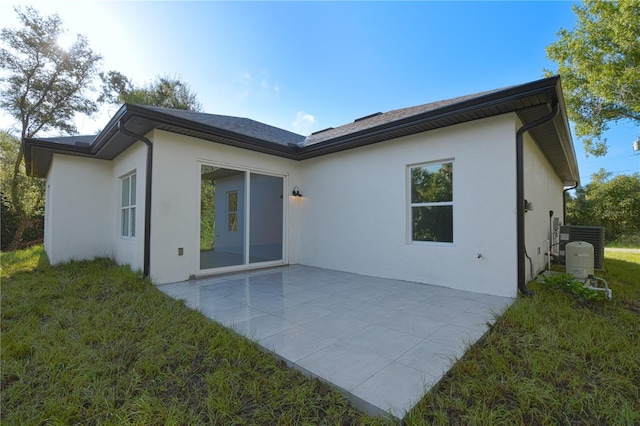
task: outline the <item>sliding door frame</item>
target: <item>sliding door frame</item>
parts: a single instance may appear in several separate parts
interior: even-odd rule
[[[201,188],[201,174],[202,166],[210,166],[234,170],[244,173],[244,229],[244,243],[243,264],[205,269],[200,268],[201,259],[200,240],[201,208],[197,208],[197,239],[194,243],[197,252],[195,270],[195,277],[206,276],[284,265],[288,264],[288,222],[289,200],[287,191],[288,185],[288,174],[275,171],[206,160],[197,159],[197,186]],[[250,243],[251,225],[251,173],[282,178],[282,260],[277,260],[251,263]],[[198,190],[198,207],[202,202],[202,191]]]

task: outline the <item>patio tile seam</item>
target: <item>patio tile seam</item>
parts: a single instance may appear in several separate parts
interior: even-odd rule
[[[379,406],[379,408],[399,419],[403,417],[412,408],[426,395],[439,379],[439,378],[432,374],[398,362],[392,362],[369,378],[352,390],[350,392],[363,399],[367,400],[366,389],[368,382],[376,379],[376,377],[383,373],[383,371],[395,365],[414,371],[416,375],[420,375],[421,388],[418,392],[408,397],[403,405],[405,407],[396,407],[392,404],[388,403],[387,407]],[[370,403],[378,406],[379,404],[372,402]]]
[[[409,353],[421,344],[425,342],[428,339],[422,339],[417,343],[409,348],[401,354],[395,358],[391,358],[381,354],[348,344],[348,342],[342,342],[348,345],[362,351],[368,352],[373,355],[383,358],[388,361],[388,364],[381,368],[371,376],[358,385],[359,386],[365,382],[370,379],[381,371],[389,366],[394,363],[398,363],[418,371],[423,374],[428,374],[427,372],[413,366],[404,363],[399,360]]]

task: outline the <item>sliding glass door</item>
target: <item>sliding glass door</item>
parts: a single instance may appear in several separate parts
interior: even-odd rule
[[[249,263],[283,260],[283,178],[281,177],[250,173],[250,200],[249,207],[250,211],[249,244]]]
[[[200,220],[200,270],[204,270],[278,261],[283,261],[283,245],[284,181],[283,177],[208,165],[200,165],[200,189],[201,193]]]

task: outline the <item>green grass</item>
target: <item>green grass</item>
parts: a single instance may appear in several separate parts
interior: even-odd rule
[[[260,352],[254,344],[216,324],[157,290],[150,282],[131,270],[104,259],[88,262],[75,262],[55,267],[48,266],[41,246],[18,252],[2,254],[2,335],[1,424],[139,424],[382,424],[383,420],[370,418],[356,411],[339,392],[316,380],[309,379],[277,362],[273,356]]]
[[[605,263],[608,272],[595,274],[606,279],[613,292],[613,301],[589,301],[562,290],[535,283],[528,285],[537,294],[531,298],[520,298],[466,354],[441,381],[405,418],[408,424],[529,424],[571,424],[640,425],[640,254],[624,253],[607,253]]]
[[[140,275],[103,259],[49,267],[40,246],[22,251],[2,254],[1,424],[382,424],[390,421],[371,418],[355,411],[341,394],[282,365],[247,340],[219,326],[162,293]],[[640,253],[606,253],[606,273],[597,275],[607,279],[613,291],[613,301],[586,300],[543,284],[530,283],[537,296],[519,299],[404,419],[407,424],[584,424],[631,425],[640,423]]]

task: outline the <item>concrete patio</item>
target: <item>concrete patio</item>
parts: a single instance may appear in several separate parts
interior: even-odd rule
[[[356,407],[373,415],[390,414],[400,419],[435,384],[457,359],[463,355],[466,347],[482,336],[487,331],[487,322],[493,322],[495,313],[500,313],[512,303],[513,299],[407,282],[359,275],[298,265],[288,266],[163,285],[158,288],[175,299],[184,299],[188,305],[214,320],[257,342],[260,346],[282,358],[292,367],[328,382],[343,391]]]

